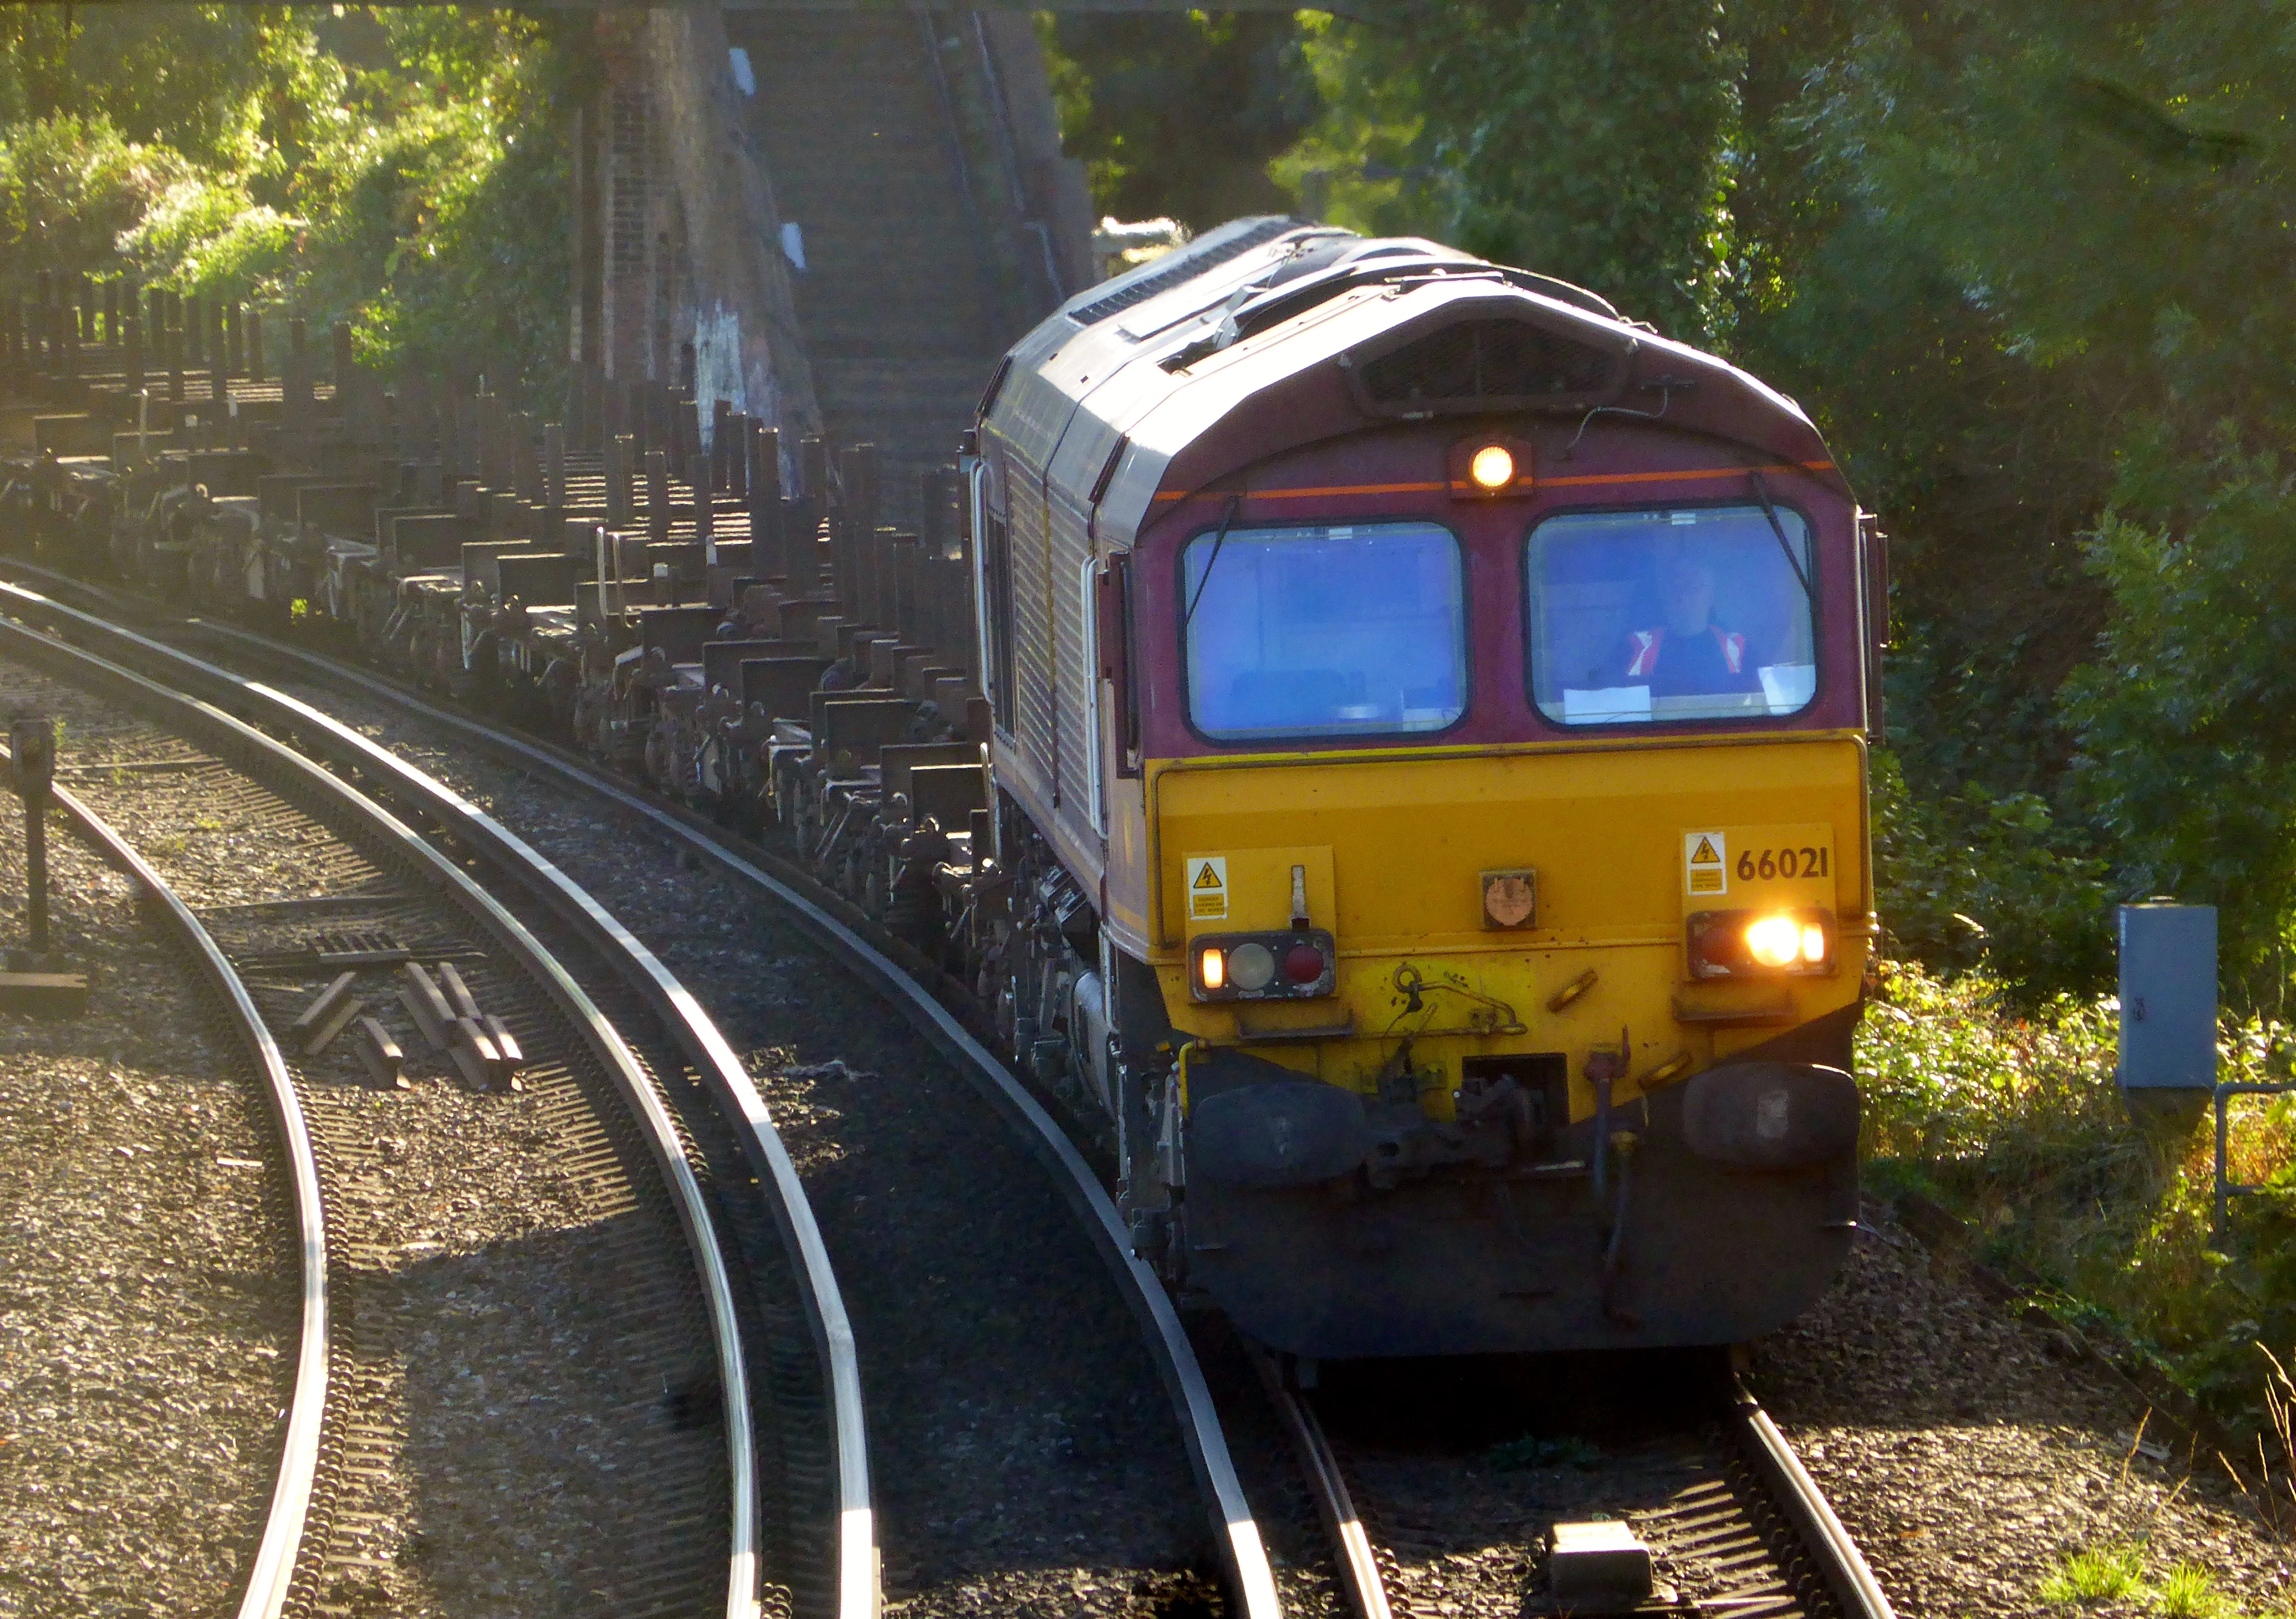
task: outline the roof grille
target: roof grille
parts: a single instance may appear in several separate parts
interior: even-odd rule
[[[1499,318],[1463,322],[1362,364],[1360,376],[1365,394],[1376,408],[1402,413],[1570,401],[1607,390],[1623,355],[1582,343],[1521,320]]]
[[[1139,279],[1069,312],[1070,318],[1087,326],[1130,308],[1267,242],[1300,227],[1297,220],[1274,216],[1207,251],[1193,252],[1184,246],[1157,262],[1159,267]]]

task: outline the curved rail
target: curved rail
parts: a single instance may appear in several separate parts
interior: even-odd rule
[[[1847,1619],[1895,1619],[1893,1607],[1859,1549],[1787,1441],[1742,1381],[1733,1379],[1733,1423],[1747,1460],[1788,1519]]]
[[[107,861],[128,874],[160,908],[225,1002],[261,1069],[287,1149],[298,1221],[301,1268],[302,1316],[295,1386],[289,1409],[285,1442],[270,1507],[244,1594],[237,1608],[238,1619],[277,1619],[287,1597],[314,1485],[328,1384],[328,1308],[324,1219],[313,1141],[283,1054],[243,982],[216,941],[182,899],[116,830],[60,784],[50,788],[52,797]],[[0,744],[0,763],[12,759],[5,744]]]
[[[1063,1130],[1006,1068],[903,967],[795,885],[721,842],[715,830],[547,747],[421,700],[356,668],[222,623],[197,620],[201,631],[243,643],[269,658],[287,658],[440,727],[454,730],[520,767],[606,799],[782,905],[800,927],[877,990],[1014,1126],[1080,1219],[1149,1336],[1193,1467],[1211,1513],[1217,1545],[1245,1619],[1279,1619],[1281,1609],[1274,1575],[1194,1350],[1160,1281],[1131,1251],[1129,1234],[1107,1192]],[[0,599],[24,596],[111,635],[147,645],[158,645],[17,587],[0,582]],[[294,701],[168,648],[162,649],[244,689],[285,703]],[[399,763],[371,743],[300,704],[293,705],[361,747]]]
[[[85,650],[0,616],[0,640],[37,662],[65,664],[126,692],[132,700],[161,707],[256,756],[346,810],[481,916],[521,966],[540,981],[592,1046],[641,1124],[668,1185],[700,1273],[719,1365],[732,1496],[726,1619],[754,1619],[758,1612],[757,1482],[748,1376],[730,1278],[703,1196],[669,1114],[623,1039],[568,972],[515,917],[461,868],[401,821],[316,763],[211,704]],[[339,764],[364,766],[369,753],[390,757],[355,734],[283,695],[17,586],[0,584],[0,600],[14,609],[67,617],[76,632],[161,662],[185,684],[269,712],[301,733],[311,725],[336,745],[328,751]],[[447,821],[465,830],[487,828],[563,883],[555,867],[443,786],[391,758],[405,775],[429,784]],[[840,1614],[874,1615],[874,1547],[870,1548],[867,1606]],[[655,961],[657,978],[668,976]]]
[[[1340,1568],[1349,1605],[1359,1619],[1392,1619],[1388,1597],[1369,1539],[1344,1480],[1337,1458],[1311,1408],[1285,1381],[1281,1368],[1263,1348],[1246,1340],[1243,1348],[1274,1408],[1297,1457],[1321,1521],[1341,1553]]]

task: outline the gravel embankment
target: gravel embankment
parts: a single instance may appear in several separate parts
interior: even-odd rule
[[[484,806],[552,859],[644,940],[694,993],[756,1077],[808,1188],[855,1323],[868,1409],[889,1611],[920,1619],[939,1615],[1190,1615],[1218,1598],[1198,1568],[1210,1532],[1170,1408],[1135,1321],[1054,1183],[982,1099],[892,1012],[743,887],[688,865],[654,838],[602,817],[595,804],[451,747],[392,712],[321,688],[286,686],[295,695],[360,727]]]
[[[244,1585],[276,1473],[300,1329],[299,1271],[292,1196],[263,1081],[168,933],[140,912],[134,884],[71,837],[59,816],[49,827],[52,941],[94,984],[87,1016],[57,1021],[0,1014],[0,1616],[228,1613]],[[20,943],[25,902],[21,816],[12,793],[0,796],[0,948]],[[12,711],[31,694],[0,665],[0,711]]]
[[[2070,1551],[2139,1543],[2154,1580],[2183,1563],[2210,1570],[2234,1613],[2284,1613],[2295,1593],[2291,1548],[2264,1534],[2212,1457],[2154,1459],[2134,1451],[2141,1412],[2124,1393],[2062,1352],[2054,1326],[2017,1319],[1978,1291],[1949,1257],[1934,1255],[1869,1200],[1863,1232],[1842,1277],[1810,1315],[1758,1346],[1749,1380],[1825,1490],[1904,1619],[2033,1615],[2046,1610],[2038,1589]],[[2081,1611],[2116,1617],[2154,1611],[2134,1604]]]
[[[365,994],[407,1053],[411,1089],[382,1093],[357,1086],[348,1054],[321,1059],[304,1089],[307,1115],[339,1161],[327,1217],[355,1243],[349,1275],[335,1278],[340,1345],[329,1423],[353,1401],[367,1471],[346,1489],[318,1599],[361,1612],[523,1619],[544,1591],[554,1614],[632,1612],[663,1566],[658,1516],[665,1465],[679,1463],[723,1495],[723,1428],[682,1422],[666,1389],[660,1327],[627,1303],[648,1298],[698,1322],[690,1259],[672,1219],[570,1162],[604,1143],[588,1102],[563,1067],[540,1066],[522,1093],[472,1093],[444,1057],[429,1054],[379,976]],[[142,1526],[156,1514],[229,1521],[250,1548],[269,1492],[269,1473],[201,1459],[158,1489],[135,1435],[170,1431],[178,1419],[166,1386],[142,1399],[133,1369],[150,1360],[204,1392],[195,1351],[162,1352],[143,1316],[156,1307],[196,1323],[229,1303],[253,1261],[176,1268],[180,1303],[152,1296],[156,1262],[107,1265],[95,1231],[77,1247],[53,1242],[92,1290],[119,1294],[87,1339],[85,1360],[127,1390],[82,1407],[114,1425],[102,1463],[84,1473],[134,1508],[97,1512],[76,1459],[62,1462],[49,1492],[72,1492],[53,1539],[94,1566],[161,1568],[198,1559],[151,1543]],[[66,776],[198,910],[245,925],[246,908],[345,892],[405,891],[327,835],[278,816],[275,800],[219,771],[102,770]],[[190,753],[108,703],[0,664],[0,699],[65,715],[64,762]],[[170,1131],[147,1122],[119,1140],[160,1147],[146,1174],[172,1178],[174,1201],[144,1208],[145,1228],[181,1242],[247,1170],[184,1174]],[[482,1003],[539,1023],[531,990],[483,957],[463,966]],[[132,1058],[160,1076],[144,1086],[174,1100],[189,1079],[217,1091],[242,1082],[189,1056]],[[292,1315],[281,1327],[234,1332],[266,1374],[266,1416],[286,1403],[273,1344],[292,1352]],[[276,1031],[326,978],[268,972],[254,986]],[[162,1055],[187,1047],[193,1022],[152,1003],[143,1043]],[[70,1318],[45,1297],[10,1313],[41,1334],[62,1331]],[[56,1177],[57,1167],[38,1152],[4,1155],[7,1173]],[[226,1611],[212,1589],[151,1610],[173,1614]],[[22,1612],[144,1611],[107,1601],[76,1600]],[[709,1363],[697,1328],[693,1345],[669,1372],[682,1378]],[[268,927],[288,946],[315,925],[286,914]],[[83,1153],[86,1197],[115,1183]],[[23,1497],[0,1483],[0,1539]],[[12,1551],[0,1558],[0,1593],[12,1569],[38,1565]],[[234,1155],[276,1157],[260,1137]]]

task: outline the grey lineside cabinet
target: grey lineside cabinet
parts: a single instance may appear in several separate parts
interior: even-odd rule
[[[2124,1090],[2213,1090],[2217,1083],[2218,917],[2216,907],[2148,902],[2120,907],[2118,915],[2120,1020],[2118,1079]]]

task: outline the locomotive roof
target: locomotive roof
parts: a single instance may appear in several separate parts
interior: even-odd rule
[[[1387,422],[1449,416],[1489,418],[1530,410],[1577,416],[1625,413],[1727,442],[1754,464],[1798,464],[1848,493],[1815,428],[1795,402],[1726,362],[1625,319],[1602,297],[1553,278],[1502,267],[1423,239],[1367,239],[1347,231],[1267,216],[1234,221],[1156,260],[1077,294],[1013,347],[993,382],[981,427],[1046,478],[1053,497],[1086,509],[1102,542],[1126,547],[1136,536],[1158,492],[1200,490],[1274,453]]]

